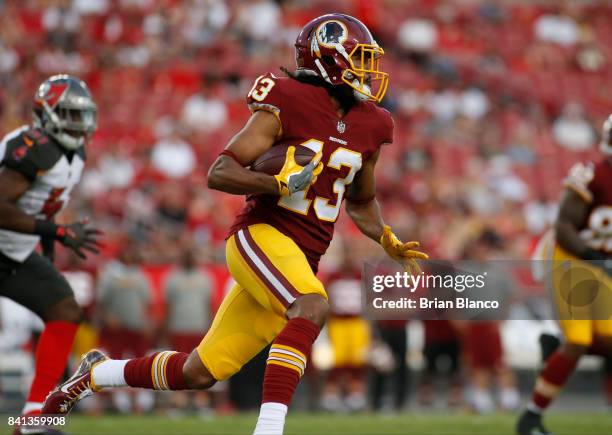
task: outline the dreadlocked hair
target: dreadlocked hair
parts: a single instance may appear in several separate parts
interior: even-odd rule
[[[325,88],[329,95],[337,99],[340,105],[345,112],[348,112],[357,102],[352,89],[347,86],[333,86],[317,75],[300,70],[291,71],[287,68],[282,66],[279,69],[290,78],[298,81],[302,83]]]
[[[316,75],[302,70],[297,70],[291,71],[287,68],[282,66],[281,65],[280,70],[284,73],[290,78],[306,84],[328,88],[329,84],[320,77]]]

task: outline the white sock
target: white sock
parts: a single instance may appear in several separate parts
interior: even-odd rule
[[[367,405],[367,400],[364,394],[360,392],[354,392],[349,395],[346,399],[346,404],[347,402],[348,408],[352,411],[359,411],[364,409]]]
[[[152,410],[155,404],[155,395],[153,391],[146,389],[138,389],[135,396],[135,402],[137,406],[139,411],[143,412],[148,412]]]
[[[33,412],[41,410],[43,406],[43,402],[28,402],[30,401],[26,402],[22,411],[22,415],[26,415]]]
[[[472,393],[472,405],[475,411],[480,414],[487,414],[493,412],[495,409],[495,405],[491,395],[487,390],[481,389],[474,389]]]
[[[335,393],[325,393],[322,398],[321,403],[324,410],[332,412],[338,412],[342,410],[343,404],[339,394]]]
[[[253,435],[281,435],[283,434],[285,419],[288,408],[286,405],[279,403],[269,402],[261,404],[260,412],[255,430],[254,430]]]
[[[517,389],[513,388],[503,388],[499,393],[499,399],[500,405],[503,410],[509,411],[513,411],[517,409],[520,405],[520,395]]]
[[[110,359],[97,364],[92,371],[92,379],[95,386],[100,388],[111,387],[118,387],[127,386],[124,376],[124,370],[125,366],[129,360],[114,360]]]
[[[119,390],[117,391],[113,391],[112,396],[112,400],[115,407],[121,414],[129,414],[132,410],[132,397],[127,391],[123,390]]]

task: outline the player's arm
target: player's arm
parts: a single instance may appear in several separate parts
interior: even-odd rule
[[[35,234],[36,224],[35,219],[22,211],[16,204],[17,200],[27,191],[31,183],[26,176],[15,170],[3,166],[0,170],[0,228],[6,230],[29,234]]]
[[[379,150],[372,157],[365,161],[361,169],[355,176],[354,180],[349,186],[347,194],[345,208],[348,214],[362,233],[378,243],[380,241],[385,225],[382,216],[379,204],[375,196],[376,192],[376,188],[374,172],[375,166],[379,156]]]
[[[274,176],[252,171],[246,168],[273,145],[281,128],[278,118],[269,112],[260,110],[254,113],[240,132],[231,139],[224,151],[211,166],[208,175],[207,183],[209,188],[236,195],[255,194],[279,194],[278,185]]]
[[[348,214],[362,233],[381,244],[389,256],[400,263],[405,269],[417,273],[421,271],[415,259],[428,259],[427,255],[414,249],[419,246],[419,242],[412,242],[402,243],[392,231],[390,227],[384,223],[379,204],[375,197],[376,189],[374,171],[379,154],[378,150],[374,155],[363,164],[362,168],[356,175],[353,181],[349,186],[345,208]]]
[[[289,195],[297,191],[303,190],[316,181],[318,174],[322,171],[321,152],[317,153],[308,165],[302,166],[297,164],[294,157],[295,147],[288,147],[284,164],[279,173],[273,176],[252,171],[247,169],[259,156],[272,147],[280,132],[281,125],[277,117],[269,112],[261,110],[255,112],[241,131],[233,137],[225,149],[210,168],[208,176],[208,187],[228,193],[240,195],[255,194]]]
[[[560,246],[565,250],[579,258],[586,260],[600,260],[605,259],[604,254],[587,246],[585,242],[580,237],[579,230],[584,224],[588,218],[590,205],[585,200],[578,192],[571,188],[566,188],[562,197],[558,217],[555,226],[555,237]]]
[[[59,241],[82,258],[86,258],[83,250],[98,253],[98,243],[96,239],[99,233],[97,229],[89,228],[82,222],[65,225],[57,225],[52,221],[37,219],[23,212],[16,204],[18,200],[30,187],[31,180],[23,174],[17,170],[5,166],[0,168],[0,228],[6,230],[22,233],[39,235],[44,239],[53,239]]]

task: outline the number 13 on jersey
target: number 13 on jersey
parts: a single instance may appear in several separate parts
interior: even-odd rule
[[[335,222],[338,218],[342,201],[346,188],[353,180],[357,172],[361,169],[362,163],[362,154],[339,146],[330,156],[327,167],[339,170],[344,166],[349,168],[348,174],[343,178],[336,179],[333,184],[333,191],[336,195],[336,198],[327,198],[318,196],[313,200],[306,199],[308,190],[297,192],[291,195],[280,198],[278,204],[280,206],[301,214],[306,215],[313,204],[314,212],[319,220],[331,222]],[[322,150],[324,142],[316,139],[310,139],[300,144],[301,145],[309,148],[316,153]],[[334,205],[329,203],[335,199]]]

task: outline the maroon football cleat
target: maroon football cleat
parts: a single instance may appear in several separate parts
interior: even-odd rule
[[[73,376],[59,386],[49,394],[45,400],[42,410],[42,415],[49,415],[68,414],[77,402],[97,391],[92,384],[91,377],[91,370],[95,365],[108,359],[103,353],[97,350],[92,350],[83,356],[79,365]]]

